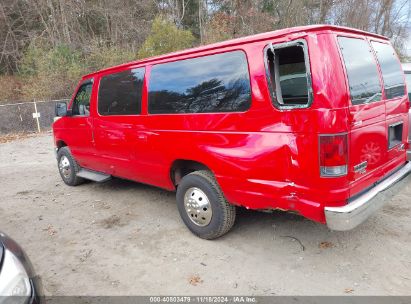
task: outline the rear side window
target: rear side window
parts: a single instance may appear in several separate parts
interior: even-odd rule
[[[122,72],[108,75],[103,77],[100,81],[98,104],[98,112],[102,115],[126,115],[141,114],[141,102],[145,69],[143,68],[137,68],[135,69],[129,70]]]
[[[373,102],[381,100],[382,93],[381,92],[381,88],[377,66],[376,62],[368,42],[362,39],[342,37],[337,37],[342,54],[347,73],[352,104],[355,105]]]
[[[400,63],[392,46],[388,44],[377,42],[371,42],[372,46],[376,53],[377,58],[381,68],[384,84],[384,88],[385,94],[387,99],[391,99],[397,97],[405,95],[405,89],[404,78]]]
[[[161,64],[153,66],[151,72],[149,88],[149,113],[157,114],[170,113],[201,113],[245,111],[250,107],[251,95],[250,84],[247,61],[245,55],[241,50],[225,53]]]
[[[310,92],[311,88],[311,83],[309,73],[308,57],[306,53],[306,45],[301,41],[286,43],[267,48],[266,64],[267,76],[272,97],[275,105],[281,108],[306,107],[310,104],[311,100]]]

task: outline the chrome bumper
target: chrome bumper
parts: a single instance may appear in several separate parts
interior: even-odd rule
[[[381,207],[406,186],[411,186],[411,162],[408,162],[407,164],[393,174],[379,182],[378,184],[356,198],[347,205],[339,207],[325,207],[325,214],[327,226],[332,230],[345,231],[352,229],[363,222],[377,210]]]

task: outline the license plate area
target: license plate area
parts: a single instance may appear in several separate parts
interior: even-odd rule
[[[388,146],[389,150],[393,148],[402,143],[403,129],[403,122],[399,122],[389,125],[388,130]]]

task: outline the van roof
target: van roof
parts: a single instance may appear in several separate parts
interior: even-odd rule
[[[360,30],[352,28],[332,25],[310,25],[308,26],[303,26],[287,28],[258,34],[234,39],[228,40],[221,42],[183,50],[162,55],[134,61],[106,68],[83,76],[83,79],[88,78],[99,73],[117,69],[120,68],[126,68],[129,66],[133,65],[149,63],[165,59],[187,55],[205,51],[243,44],[253,42],[269,39],[275,37],[285,36],[301,32],[323,31],[326,30],[359,34],[376,37],[376,38],[388,40],[388,38],[384,36]]]

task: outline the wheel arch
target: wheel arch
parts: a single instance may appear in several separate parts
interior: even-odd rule
[[[174,160],[170,168],[169,174],[173,185],[176,186],[180,183],[181,179],[188,174],[199,170],[207,170],[213,173],[214,174],[210,167],[203,163],[198,161],[186,159],[177,159],[175,160]]]
[[[67,146],[66,142],[65,142],[62,140],[58,140],[57,139],[56,144],[57,151],[61,149],[63,147]]]

